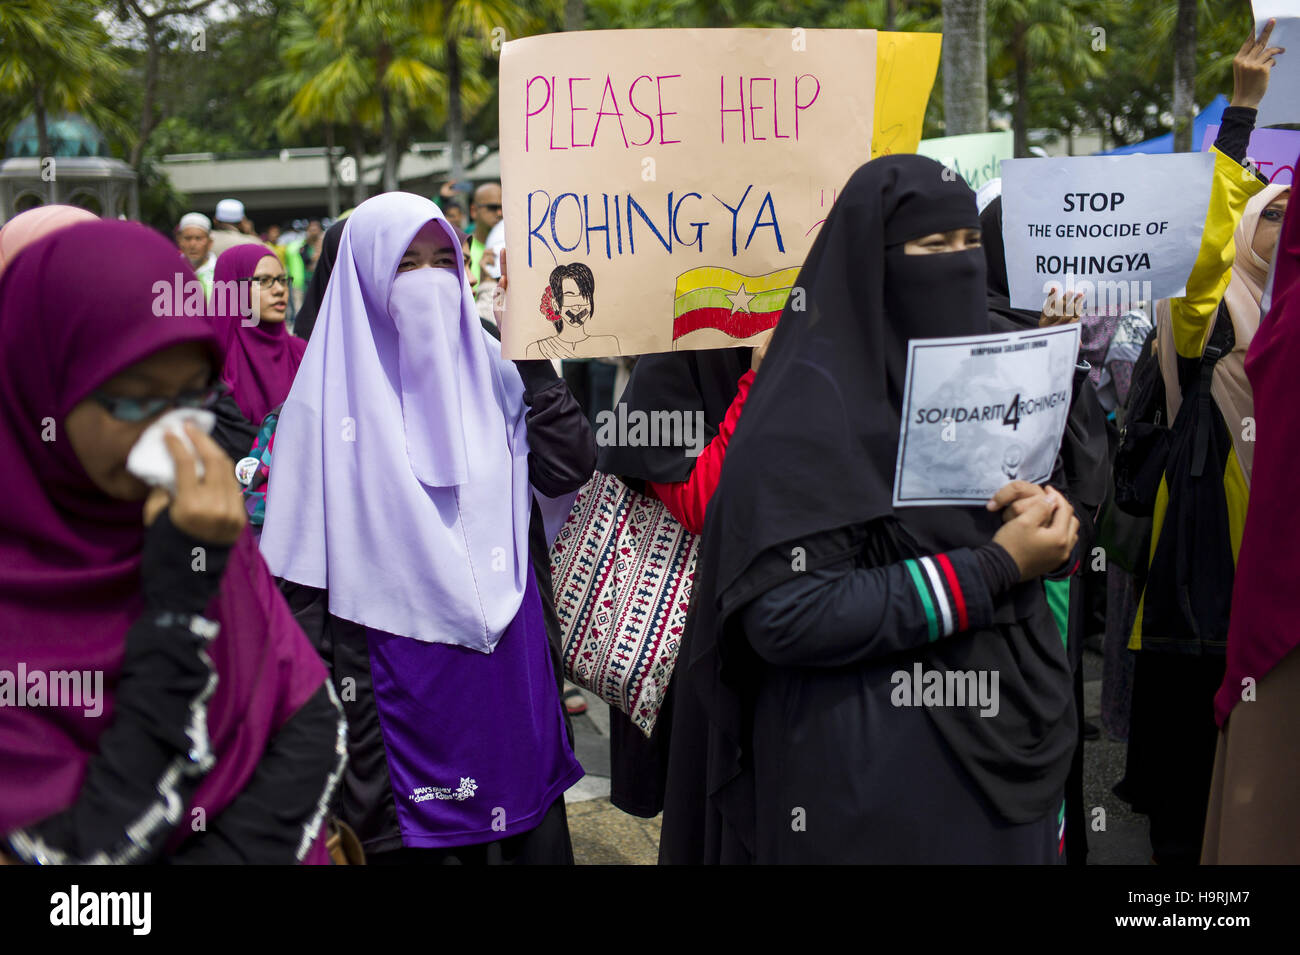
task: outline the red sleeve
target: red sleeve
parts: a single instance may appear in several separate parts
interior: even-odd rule
[[[754,377],[754,371],[750,370],[740,378],[737,392],[719,428],[719,432],[700,454],[690,475],[685,481],[669,483],[646,482],[647,490],[664,502],[671,514],[693,533],[698,534],[703,530],[707,506],[718,484],[729,440],[737,424]]]

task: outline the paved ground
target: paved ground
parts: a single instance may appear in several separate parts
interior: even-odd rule
[[[1123,777],[1125,769],[1126,744],[1108,739],[1103,730],[1100,740],[1085,743],[1084,800],[1089,815],[1089,864],[1128,865],[1147,865],[1150,861],[1147,817],[1134,813],[1111,792],[1111,787]],[[1084,649],[1084,701],[1085,719],[1100,727],[1100,703],[1102,658],[1099,653]]]
[[[657,856],[660,819],[646,820],[622,813],[609,802],[608,707],[588,693],[588,712],[574,719],[577,755],[588,774],[565,794],[576,861],[580,864],[654,864]],[[1089,810],[1089,864],[1147,865],[1150,856],[1146,818],[1133,813],[1110,790],[1124,773],[1125,745],[1105,738],[1085,744],[1085,803]],[[1099,726],[1101,655],[1085,650],[1085,717]]]

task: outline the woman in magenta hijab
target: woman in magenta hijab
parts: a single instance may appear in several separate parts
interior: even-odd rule
[[[29,863],[100,862],[327,862],[321,831],[328,804],[341,773],[346,729],[323,667],[289,612],[249,535],[231,463],[203,432],[190,431],[196,455],[168,436],[176,471],[176,495],[146,486],[125,469],[126,456],[145,428],[169,408],[211,406],[223,353],[204,317],[154,313],[154,283],[194,277],[165,239],[137,223],[100,221],[69,226],[24,247],[0,276],[0,453],[5,462],[6,506],[0,510],[0,813],[0,855]]]
[[[264,417],[286,399],[308,342],[289,333],[285,323],[289,297],[289,279],[280,260],[263,245],[246,244],[233,247],[220,254],[215,266],[209,311],[226,357],[220,377],[230,389],[234,404],[247,427],[241,429],[233,414],[221,413],[222,419],[230,419],[221,430],[221,437],[233,426],[240,439],[219,442],[244,457]]]
[[[1245,369],[1250,383],[1257,426],[1250,497],[1235,579],[1227,644],[1225,677],[1214,701],[1220,730],[1202,853],[1202,864],[1300,864],[1300,824],[1295,813],[1300,800],[1300,625],[1296,621],[1295,582],[1300,576],[1300,514],[1294,505],[1294,484],[1300,469],[1300,452],[1292,428],[1297,401],[1296,368],[1300,366],[1300,210],[1293,190],[1275,251],[1271,303],[1246,354]]]

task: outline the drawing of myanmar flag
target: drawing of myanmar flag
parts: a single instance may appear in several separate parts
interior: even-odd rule
[[[692,269],[678,276],[675,289],[673,339],[675,341],[701,328],[714,328],[735,339],[744,339],[773,327],[777,322],[798,274],[797,266],[758,276],[752,276],[721,267],[709,266]]]

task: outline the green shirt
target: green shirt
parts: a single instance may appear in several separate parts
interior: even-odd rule
[[[308,276],[301,253],[301,249],[306,239],[298,239],[284,246],[284,263],[293,287],[299,289],[305,289],[308,280]]]
[[[481,272],[481,261],[486,248],[485,244],[479,241],[475,235],[471,234],[470,241],[470,273],[476,281],[481,281],[482,277]]]

